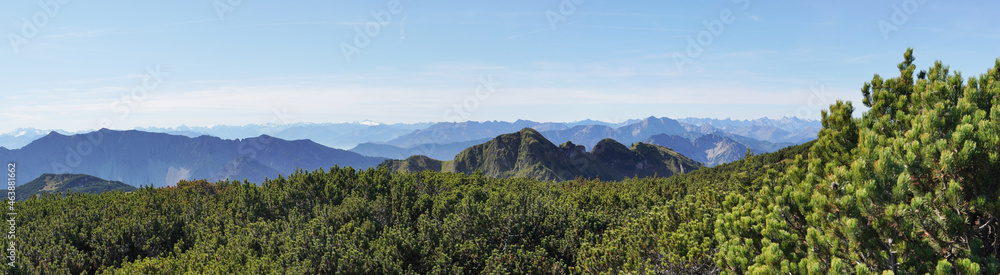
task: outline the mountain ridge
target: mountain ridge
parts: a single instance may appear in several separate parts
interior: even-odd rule
[[[498,178],[524,177],[545,180],[570,180],[578,177],[615,180],[627,177],[670,176],[677,173],[685,173],[698,169],[702,164],[668,148],[652,144],[638,143],[629,148],[612,139],[604,139],[588,153],[583,146],[574,144],[570,141],[557,146],[536,130],[526,127],[517,132],[500,135],[486,142],[465,149],[451,160],[443,161],[419,155],[400,160],[387,160],[378,166],[401,172],[415,172],[427,170],[448,172],[469,173],[481,172],[485,175]]]
[[[541,132],[566,130],[578,126],[602,126],[615,129],[639,123],[648,123],[650,118],[643,119],[631,119],[619,122],[608,122],[589,119],[571,122],[536,122],[522,119],[511,122],[501,121],[490,121],[395,123],[391,124],[368,121],[362,121],[335,123],[304,123],[228,125],[162,127],[143,127],[134,129],[141,131],[185,136],[195,138],[204,135],[216,136],[225,139],[239,139],[259,136],[265,134],[286,140],[309,139],[328,147],[343,149],[352,148],[364,143],[386,143],[405,148],[419,144],[436,143],[442,144],[492,138],[497,135],[517,131],[525,126],[533,128]],[[688,118],[670,119],[677,122],[688,131],[698,131],[702,133],[711,133],[716,129],[757,139],[775,138],[784,140],[766,140],[775,143],[800,143],[805,140],[814,139],[820,125],[819,121],[794,118],[739,120],[703,118]],[[84,134],[92,131],[43,130],[34,128],[18,128],[5,133],[0,133],[0,147],[11,149],[18,149],[52,131],[56,131],[65,135]],[[766,127],[777,127],[790,134],[782,133],[782,137],[771,137],[768,133],[775,131]],[[419,135],[423,130],[425,137],[406,142],[407,136]],[[449,133],[448,131],[470,132],[483,131],[478,134],[470,133],[468,137],[460,137],[462,133]],[[599,139],[587,143],[576,140],[577,144],[586,144],[591,148]],[[756,128],[741,128],[749,125],[761,126]],[[610,136],[619,140],[623,139],[619,136]],[[636,141],[649,137],[640,136]],[[708,129],[697,130],[697,126]],[[476,131],[475,125],[482,126]],[[436,137],[430,134],[437,133]]]
[[[280,174],[289,174],[296,169],[314,169],[330,167],[336,165],[363,168],[375,166],[385,159],[364,156],[348,151],[326,147],[309,140],[288,141],[266,135],[250,138],[230,140],[211,136],[190,137],[134,130],[122,131],[103,129],[89,133],[68,136],[53,132],[19,149],[0,151],[0,161],[17,161],[21,168],[19,174],[25,177],[34,178],[45,173],[80,173],[139,185],[168,186],[182,179],[202,178],[214,181],[228,178],[240,180],[247,179],[259,182],[266,177],[274,177]]]

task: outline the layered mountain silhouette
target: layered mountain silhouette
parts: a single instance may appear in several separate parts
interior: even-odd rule
[[[477,140],[488,139],[501,134],[515,132],[523,128],[532,128],[540,131],[555,130],[561,130],[567,128],[567,125],[560,123],[542,123],[525,120],[519,120],[512,122],[495,121],[477,122],[473,121],[465,122],[447,122],[437,123],[425,129],[414,131],[412,133],[401,136],[384,143],[403,148],[409,148],[426,144],[444,144]]]
[[[515,132],[523,128],[533,128],[554,144],[572,143],[594,149],[604,139],[613,139],[622,144],[653,143],[668,147],[706,165],[711,166],[741,159],[748,147],[755,153],[771,152],[815,138],[820,122],[795,118],[743,120],[690,118],[677,119],[650,117],[615,123],[589,120],[567,123],[543,123],[525,120],[514,121],[456,122],[402,124],[383,124],[369,121],[348,123],[224,126],[202,127],[146,128],[152,132],[172,134],[158,134],[138,132],[104,132],[71,134],[61,130],[58,134],[30,128],[20,129],[1,135],[0,159],[22,162],[32,177],[45,173],[85,173],[137,185],[150,184],[160,186],[188,178],[225,179],[248,179],[259,182],[265,177],[291,173],[296,168],[312,169],[337,165],[347,165],[361,168],[375,165],[384,158],[403,159],[415,155],[424,155],[434,159],[451,159],[467,148],[488,141],[501,134]],[[92,148],[97,143],[85,142],[88,137],[99,138],[105,134],[124,136],[108,146],[122,148]],[[679,139],[668,142],[650,139],[662,134],[687,138],[687,143]],[[264,148],[262,144],[275,139],[277,144]],[[351,148],[351,153],[326,147]],[[698,141],[704,136],[716,142]],[[315,143],[295,139],[311,139]]]
[[[65,194],[69,192],[90,193],[94,194],[117,190],[127,192],[136,190],[136,188],[118,181],[110,181],[84,174],[44,174],[39,177],[29,182],[16,187],[15,192],[18,201],[22,201],[27,199],[36,194]],[[1,191],[6,194],[8,190]]]
[[[364,155],[400,159],[415,155],[424,155],[434,159],[448,159],[470,146],[484,142],[493,137],[473,140],[464,139],[491,135],[501,130],[509,130],[519,126],[535,129],[554,144],[569,142],[593,149],[602,139],[613,139],[624,144],[639,142],[652,143],[650,138],[657,135],[668,135],[684,137],[689,141],[658,144],[672,148],[691,158],[710,166],[726,163],[741,159],[748,147],[756,154],[771,152],[796,144],[788,142],[777,143],[748,137],[725,132],[708,124],[696,125],[667,118],[648,117],[616,128],[611,127],[606,124],[591,125],[545,124],[522,120],[513,123],[503,122],[488,122],[442,123],[436,124],[430,128],[399,137],[388,143],[362,143],[350,151]],[[727,127],[744,126],[752,128],[757,123],[769,127],[777,122],[766,120],[751,122],[726,120],[731,123],[723,125]],[[709,136],[705,139],[724,139],[724,144],[717,145],[704,140],[694,145],[702,136]],[[693,120],[693,122],[709,123],[713,121]],[[700,148],[700,150],[686,150],[687,147]],[[806,123],[799,120],[792,121]]]
[[[6,147],[10,149],[20,148],[28,144],[32,141],[44,136],[51,131],[32,128],[19,128],[12,131],[12,132],[0,134],[0,146]]]
[[[402,159],[416,155],[423,155],[437,159],[449,159],[463,150],[474,145],[488,141],[489,138],[483,139],[442,144],[430,143],[415,145],[408,147],[401,147],[387,144],[375,143],[362,143],[349,150],[356,153],[367,156],[390,158],[391,159]]]
[[[487,139],[506,133],[516,132],[523,128],[531,128],[540,132],[548,138],[557,143],[568,141],[587,146],[592,148],[599,141],[606,138],[611,138],[626,143],[630,143],[642,140],[656,134],[680,134],[686,132],[683,126],[674,119],[650,117],[639,121],[615,128],[610,123],[603,123],[587,125],[559,123],[542,123],[524,120],[518,120],[514,122],[507,122],[493,121],[485,122],[437,123],[425,129],[412,132],[384,143],[402,148],[409,148],[426,144],[445,144]]]
[[[630,148],[612,139],[603,139],[588,153],[583,146],[567,142],[557,146],[534,129],[525,128],[513,133],[500,135],[487,142],[467,148],[455,156],[453,160],[445,161],[436,160],[425,156],[413,156],[403,160],[388,160],[379,165],[401,172],[412,172],[428,170],[449,172],[472,173],[478,171],[488,176],[500,178],[519,177],[558,181],[574,179],[578,177],[617,180],[627,177],[642,177],[657,176],[666,177],[679,173],[686,173],[700,168],[702,164],[666,147],[643,143],[636,143]]]
[[[211,181],[226,179],[247,180],[260,183],[267,177],[275,177],[281,174],[288,175],[298,168],[309,170],[331,167],[335,165],[362,168],[372,167],[383,161],[383,158],[368,157],[344,150],[329,148],[308,140],[288,141],[265,135],[239,140],[229,140],[207,136],[193,137],[136,131],[118,131],[103,129],[91,133],[68,136],[53,132],[19,149],[11,150],[0,148],[0,162],[14,161],[18,163],[19,177],[34,178],[46,173],[80,173],[124,182],[137,186],[141,185],[168,186],[185,179],[207,179]]]
[[[571,141],[577,144],[592,148],[602,140],[610,138],[625,144],[629,144],[646,139],[652,135],[661,134],[679,135],[687,132],[685,128],[675,120],[667,118],[663,118],[649,117],[638,122],[617,128],[598,125],[578,126],[563,130],[549,131],[542,131],[542,134],[551,140],[556,143],[562,143],[567,141]]]
[[[615,139],[618,135],[618,131],[614,128],[601,125],[580,125],[568,129],[555,131],[546,131],[542,133],[547,138],[554,143],[563,143],[571,141],[576,144],[586,146],[584,147],[593,148],[599,141],[609,138]]]
[[[601,139],[610,137],[625,143],[643,140],[654,134],[675,134],[676,123],[682,126],[684,131],[705,134],[721,132],[776,144],[797,144],[814,139],[822,125],[819,121],[788,117],[777,119],[764,118],[749,120],[698,118],[669,119],[652,117],[644,119],[631,119],[619,122],[607,122],[589,119],[575,122],[539,122],[520,120],[512,122],[496,121],[476,122],[406,123],[386,124],[370,121],[360,121],[345,123],[333,123],[251,124],[239,126],[225,125],[187,127],[183,126],[166,128],[154,127],[136,129],[142,131],[187,136],[193,138],[206,135],[229,139],[237,139],[266,135],[288,140],[309,139],[328,147],[348,149],[365,143],[390,145],[405,149],[426,144],[444,144],[489,139],[503,133],[515,132],[524,127],[536,129],[555,143],[559,143],[551,131],[561,131],[583,126],[572,131],[570,135],[589,126],[598,126],[579,134],[584,135],[605,127],[615,130],[621,129],[622,133],[591,138],[587,141],[570,139],[576,143],[592,147]],[[11,149],[19,148],[52,131],[29,128],[19,128],[6,133],[0,133],[0,147]],[[640,131],[629,140],[623,138],[635,128],[646,128],[646,132]],[[659,132],[649,124],[666,126]],[[65,135],[78,134],[59,130],[54,130]],[[277,113],[275,118],[282,118]]]

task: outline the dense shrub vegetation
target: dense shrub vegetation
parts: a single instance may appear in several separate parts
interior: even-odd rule
[[[300,172],[261,183],[191,181],[169,188],[143,188],[130,193],[48,195],[18,203],[18,267],[2,267],[8,273],[242,273],[535,273],[832,274],[996,274],[1000,271],[997,217],[1000,212],[1000,60],[986,74],[966,79],[939,63],[917,74],[911,50],[906,52],[897,78],[884,79],[876,75],[862,90],[867,111],[857,119],[851,102],[839,102],[823,113],[823,127],[817,141],[670,178],[642,178],[617,181],[577,180],[558,182],[434,172],[391,173],[385,168],[360,171],[348,168]]]
[[[729,273],[819,273],[978,274],[996,274],[1000,271],[997,217],[1000,213],[1000,170],[998,138],[1000,131],[1000,60],[985,74],[964,81],[960,73],[953,74],[938,61],[928,70],[916,74],[912,50],[908,50],[899,66],[900,77],[884,79],[877,75],[863,87],[864,105],[872,108],[859,119],[852,117],[852,103],[839,102],[823,113],[823,129],[808,158],[799,159],[776,180],[768,183],[755,194],[729,193],[724,204],[726,212],[716,219],[716,238],[721,244],[714,260]]]

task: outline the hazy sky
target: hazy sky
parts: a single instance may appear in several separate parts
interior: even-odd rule
[[[0,30],[8,40],[0,46],[0,133],[22,127],[74,130],[154,126],[355,121],[367,119],[391,123],[428,121],[501,120],[571,121],[589,119],[616,121],[650,116],[736,118],[797,116],[818,119],[820,110],[836,99],[852,100],[860,108],[860,87],[876,73],[894,77],[906,47],[914,47],[918,68],[925,69],[938,59],[969,76],[985,72],[1000,55],[1000,4],[996,1],[628,1],[567,0],[467,1],[236,1],[88,1],[45,0],[0,2]]]

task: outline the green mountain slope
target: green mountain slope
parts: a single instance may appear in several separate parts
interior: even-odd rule
[[[501,135],[487,142],[467,148],[460,153],[451,161],[436,161],[423,156],[416,156],[403,160],[389,160],[380,165],[401,172],[432,171],[457,172],[470,174],[479,171],[485,175],[497,178],[510,178],[515,177],[562,181],[578,178],[618,180],[627,177],[669,176],[689,172],[700,168],[701,164],[665,147],[641,143],[636,143],[631,149],[611,139],[606,139],[599,142],[592,152],[586,152],[583,147],[569,142],[556,146],[534,129],[525,128],[518,132]]]
[[[415,155],[403,160],[394,160],[383,162],[382,166],[387,166],[390,170],[407,173],[426,171],[441,171],[443,162],[423,155]]]
[[[64,194],[68,192],[89,193],[95,194],[117,190],[127,192],[136,190],[136,188],[118,181],[110,181],[88,175],[80,174],[44,174],[39,177],[25,184],[16,187],[15,191],[19,202],[27,199],[36,194]]]

